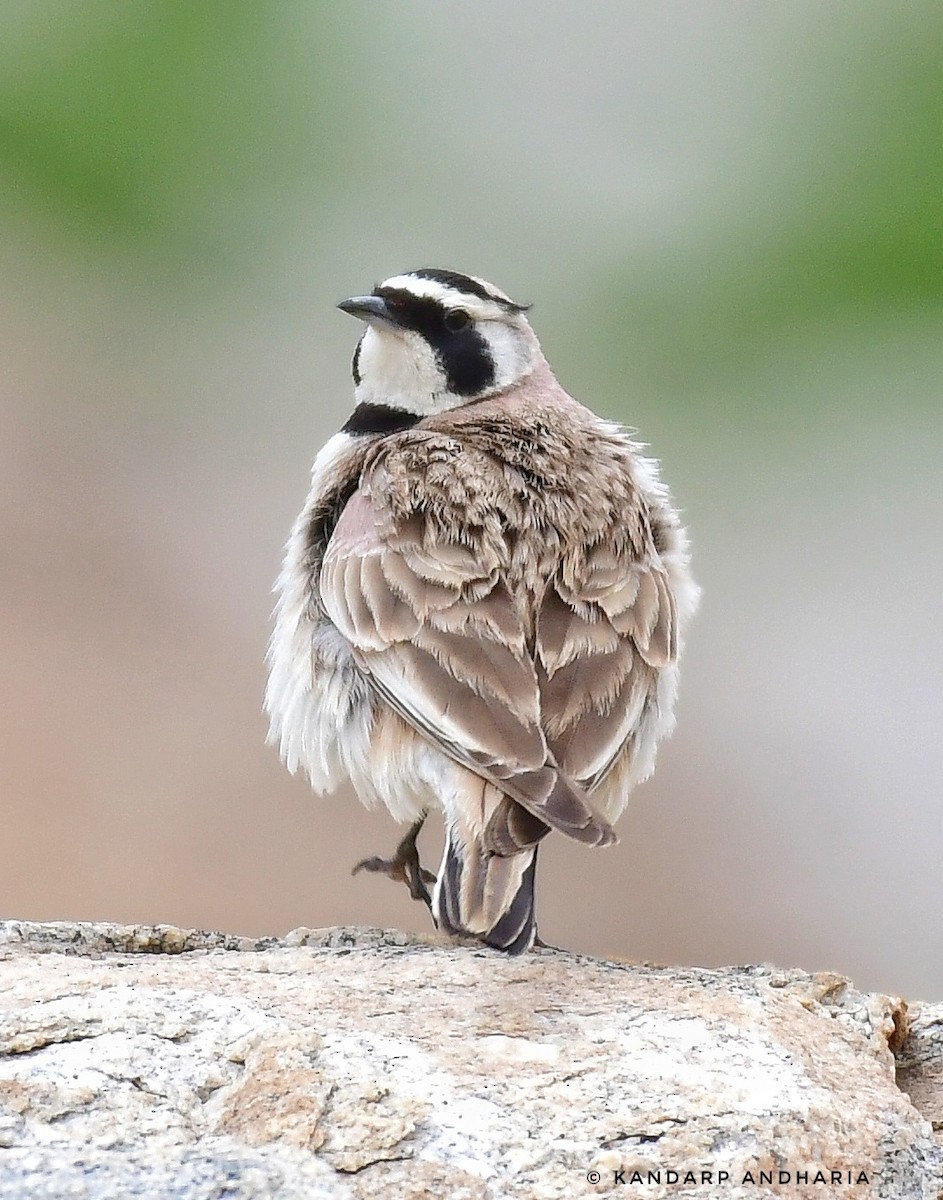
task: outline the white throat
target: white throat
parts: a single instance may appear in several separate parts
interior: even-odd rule
[[[483,321],[478,325],[495,366],[494,382],[475,396],[458,394],[450,390],[447,377],[428,342],[418,332],[368,326],[361,342],[357,365],[361,382],[354,387],[357,404],[384,405],[424,416],[458,407],[504,389],[530,374],[540,356],[538,341],[529,327],[513,329],[498,321]]]
[[[462,402],[461,397],[452,397],[447,388],[447,380],[431,348],[421,335],[413,331],[380,329],[368,325],[361,342],[358,363],[361,380],[354,389],[357,403],[383,405],[425,415],[453,407]]]

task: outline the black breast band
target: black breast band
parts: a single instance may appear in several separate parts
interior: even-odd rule
[[[372,403],[359,403],[341,430],[351,435],[388,434],[399,432],[410,428],[421,420],[421,416],[403,409]]]

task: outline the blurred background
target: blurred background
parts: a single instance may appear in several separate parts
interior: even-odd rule
[[[619,846],[597,854],[552,838],[543,851],[538,910],[544,940],[599,954],[698,965],[755,961],[846,971],[859,985],[927,998],[943,996],[940,769],[943,734],[943,486],[943,7],[935,3],[622,0],[367,4],[165,0],[33,0],[0,7],[0,338],[0,910],[5,917],[167,922],[256,934],[345,922],[427,929],[426,913],[386,879],[349,876],[356,859],[392,849],[400,830],[344,793],[317,800],[266,745],[261,705],[273,578],[317,448],[347,418],[356,327],[333,304],[400,270],[431,264],[482,275],[524,301],[561,382],[598,411],[633,424],[658,456],[690,527],[704,600],[688,641],[677,733],[621,821]]]

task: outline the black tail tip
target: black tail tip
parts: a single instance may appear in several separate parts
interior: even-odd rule
[[[505,941],[500,935],[501,923],[493,929],[481,937],[481,941],[491,948],[502,952],[512,957],[519,956],[530,950],[534,944],[537,932],[535,922],[531,919],[512,941]]]
[[[534,895],[534,886],[537,853],[535,847],[531,861],[522,877],[520,886],[511,905],[496,924],[481,937],[487,945],[513,956],[522,954],[532,947],[536,934]]]
[[[537,847],[531,853],[531,861],[522,875],[520,885],[509,907],[492,927],[484,932],[471,933],[462,925],[459,898],[463,868],[461,860],[450,840],[448,845],[433,912],[437,926],[452,935],[471,936],[490,947],[512,956],[518,956],[528,951],[533,945],[537,935],[534,899]]]

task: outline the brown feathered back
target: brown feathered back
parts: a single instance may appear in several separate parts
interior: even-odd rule
[[[366,454],[361,482],[334,528],[320,576],[321,602],[379,695],[414,728],[455,761],[497,786],[507,798],[489,821],[487,836],[498,854],[535,842],[549,826],[594,845],[615,838],[608,820],[623,804],[601,785],[615,772],[619,788],[633,776],[641,735],[657,722],[660,671],[674,662],[678,648],[678,618],[671,577],[674,560],[684,559],[683,534],[638,447],[617,427],[603,421],[566,395],[544,365],[511,391],[431,418],[377,443]]]

